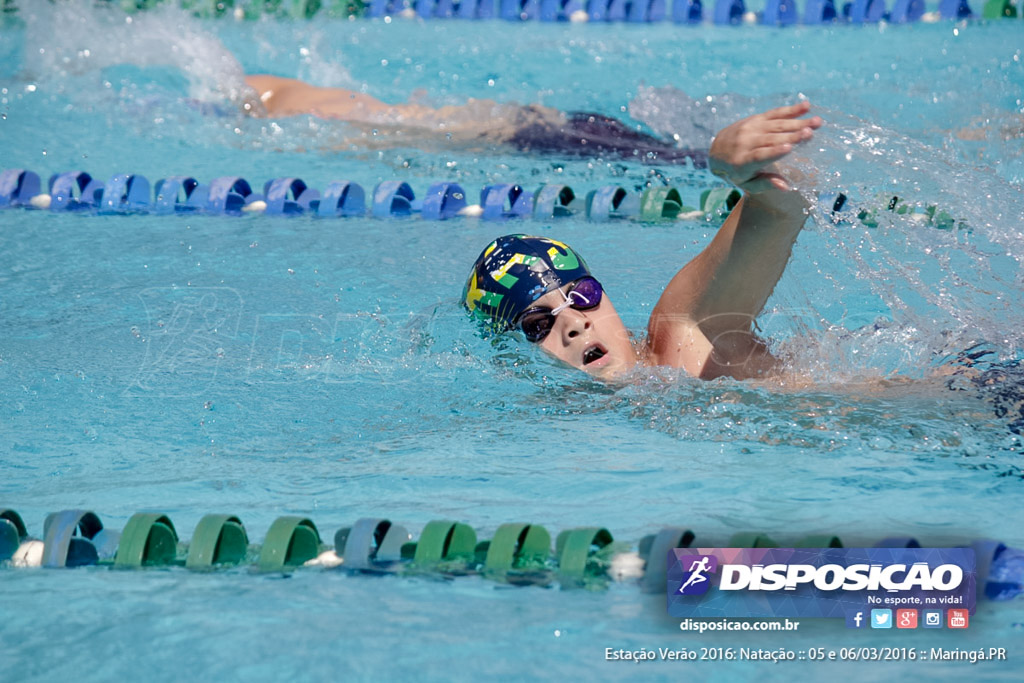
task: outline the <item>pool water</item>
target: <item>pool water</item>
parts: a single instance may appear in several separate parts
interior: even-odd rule
[[[1021,547],[1022,423],[1024,161],[1020,133],[1024,86],[1020,21],[821,27],[517,24],[498,22],[199,20],[171,8],[129,15],[77,2],[34,5],[0,24],[0,166],[50,173],[81,168],[102,179],[123,171],[150,177],[242,175],[255,184],[294,175],[321,189],[334,180],[407,180],[419,194],[434,180],[458,181],[473,198],[488,182],[567,183],[580,193],[612,183],[634,190],[669,183],[691,202],[719,181],[699,169],[618,159],[562,157],[420,139],[393,130],[304,117],[276,120],[247,118],[232,103],[244,73],[270,73],[364,91],[391,103],[413,96],[437,107],[479,97],[615,115],[683,145],[704,146],[718,125],[805,96],[829,123],[799,154],[807,196],[839,190],[867,209],[897,193],[912,204],[941,206],[964,226],[946,231],[885,211],[874,229],[816,208],[759,325],[790,366],[780,382],[698,382],[666,370],[639,371],[626,382],[606,385],[559,366],[519,339],[483,337],[457,303],[469,266],[489,240],[510,230],[550,235],[574,245],[601,279],[627,324],[639,333],[664,285],[715,233],[713,220],[593,224],[582,218],[514,222],[182,216],[102,216],[14,210],[0,212],[0,503],[17,509],[37,536],[48,511],[87,507],[116,529],[139,509],[167,512],[184,538],[207,511],[237,513],[255,541],[283,513],[311,516],[325,536],[363,516],[386,516],[417,532],[432,518],[465,520],[487,539],[502,522],[530,521],[554,530],[597,525],[632,543],[666,525],[687,525],[704,545],[722,545],[735,531],[762,530],[785,544],[824,531],[854,546],[901,534],[940,546],[988,536]],[[664,599],[625,581],[595,592],[504,586],[472,576],[448,581],[299,570],[284,578],[235,570],[199,576],[179,569],[130,573],[95,568],[64,572],[3,570],[0,582],[0,632],[6,671],[19,680],[200,677],[392,680],[679,677],[679,665],[604,662],[605,647],[1010,647],[1007,663],[848,663],[860,678],[1010,676],[1024,621],[1021,603],[981,602],[968,632],[864,633],[827,620],[793,634],[685,635],[665,613]],[[837,664],[701,663],[684,671],[731,679],[828,674]]]

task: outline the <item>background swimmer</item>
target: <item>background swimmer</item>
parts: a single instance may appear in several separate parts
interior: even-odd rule
[[[593,156],[606,155],[649,162],[676,163],[689,159],[696,167],[706,166],[706,151],[682,148],[637,130],[616,119],[592,112],[561,112],[553,108],[536,105],[525,106],[499,103],[493,100],[471,98],[463,105],[434,108],[415,103],[388,104],[368,95],[347,89],[315,86],[299,80],[268,75],[248,75],[244,81],[257,93],[259,102],[248,100],[243,107],[255,116],[284,117],[308,115],[360,124],[389,125],[401,129],[403,136],[416,135],[443,136],[446,141],[463,142],[482,142],[494,145],[507,145],[523,151]]]
[[[514,235],[496,239],[479,256],[465,288],[465,306],[498,330],[519,328],[550,355],[595,376],[612,378],[639,364],[681,368],[701,379],[729,376],[740,379],[763,376],[778,364],[754,332],[754,322],[785,269],[794,243],[806,220],[806,202],[789,184],[776,163],[790,153],[796,144],[810,140],[823,123],[820,117],[802,118],[811,109],[808,101],[751,116],[722,129],[710,148],[710,168],[743,190],[745,194],[710,244],[676,274],[663,292],[649,319],[647,341],[636,347],[612,303],[580,257],[569,246],[552,239]]]

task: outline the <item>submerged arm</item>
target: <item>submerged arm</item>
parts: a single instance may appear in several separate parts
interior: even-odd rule
[[[711,243],[673,277],[651,315],[649,326],[650,349],[656,363],[682,367],[695,376],[710,378],[722,375],[745,377],[758,373],[768,353],[752,333],[752,325],[785,269],[794,241],[805,223],[805,203],[799,194],[791,189],[774,163],[789,154],[795,144],[810,139],[822,122],[820,118],[800,119],[810,108],[807,102],[755,115],[722,129],[710,149],[710,168],[736,185],[745,193]]]

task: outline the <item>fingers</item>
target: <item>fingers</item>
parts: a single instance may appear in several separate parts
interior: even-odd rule
[[[777,108],[764,112],[761,116],[771,119],[782,119],[795,118],[804,115],[809,111],[811,106],[810,102],[805,100],[798,103]]]
[[[763,121],[761,127],[765,132],[778,133],[797,131],[807,127],[816,128],[820,127],[821,123],[820,117],[814,117],[811,119],[767,119]]]
[[[813,132],[808,126],[795,131],[784,133],[769,133],[763,134],[754,138],[756,147],[760,147],[783,144],[797,144],[813,138]]]

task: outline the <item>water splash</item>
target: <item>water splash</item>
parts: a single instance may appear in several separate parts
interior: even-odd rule
[[[658,87],[640,86],[636,96],[629,104],[628,111],[632,118],[645,124],[663,138],[676,141],[679,146],[705,149],[710,146],[711,139],[718,130],[732,122],[759,111],[752,98],[730,93],[695,98],[674,87]]]
[[[1019,305],[1019,292],[1024,283],[1024,195],[989,169],[966,166],[945,150],[933,148],[900,133],[840,113],[824,111],[828,124],[793,162],[807,175],[799,187],[812,205],[811,217],[835,261],[849,264],[846,271],[832,274],[839,293],[851,276],[869,287],[889,311],[889,320],[863,330],[864,336],[895,344],[921,358],[941,359],[983,341],[994,345],[1002,359],[1018,358],[1024,348],[1024,314]],[[841,214],[833,214],[830,203],[818,197],[838,190],[851,197]],[[948,219],[936,222],[929,213],[946,212]]]
[[[63,84],[93,77],[92,87],[101,87],[105,69],[126,64],[142,67],[171,67],[186,76],[189,97],[204,103],[230,102],[241,103],[247,96],[242,65],[215,36],[201,29],[197,20],[168,3],[143,13],[127,14],[116,8],[99,6],[85,0],[58,3],[34,3],[22,13],[26,26],[25,76],[39,81]],[[84,93],[87,87],[73,89]]]

